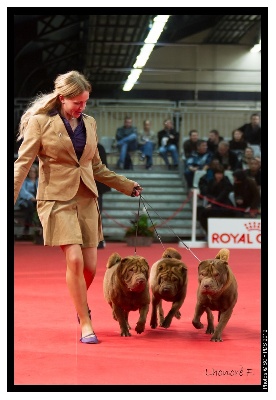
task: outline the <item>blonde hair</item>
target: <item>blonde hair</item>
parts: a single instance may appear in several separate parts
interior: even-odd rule
[[[64,74],[58,75],[54,82],[54,89],[51,93],[45,94],[38,94],[33,101],[30,102],[28,107],[23,114],[21,118],[19,126],[19,130],[17,140],[24,138],[24,133],[28,125],[30,117],[36,115],[40,113],[46,114],[55,108],[60,109],[60,104],[59,95],[69,98],[73,98],[77,96],[85,91],[91,92],[92,86],[82,73],[73,70]]]

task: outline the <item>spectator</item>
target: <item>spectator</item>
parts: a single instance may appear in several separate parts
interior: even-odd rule
[[[179,137],[179,133],[175,131],[172,121],[169,119],[164,120],[164,129],[158,132],[158,138],[159,154],[165,162],[166,166],[170,169],[174,168],[174,169],[178,168],[178,153]],[[173,167],[169,162],[168,155],[170,154],[173,162]]]
[[[153,164],[153,153],[156,143],[156,136],[153,130],[151,130],[151,125],[149,120],[145,120],[143,123],[143,130],[139,132],[138,141],[138,146],[142,153],[141,156],[141,161],[147,160],[146,161],[146,169],[151,169],[151,168]]]
[[[260,118],[259,114],[255,113],[253,113],[250,118],[250,123],[246,123],[238,129],[241,130],[244,134],[244,139],[248,144],[257,145],[261,146],[261,133]]]
[[[212,153],[209,152],[207,148],[207,142],[204,140],[199,139],[197,143],[197,151],[192,153],[192,156],[187,159],[186,161],[186,165],[184,173],[186,180],[188,188],[192,188],[193,184],[194,171],[199,170],[207,170],[211,161],[212,157]]]
[[[226,170],[231,170],[233,171],[240,167],[240,164],[237,155],[228,147],[230,146],[228,141],[223,140],[218,144],[218,148],[216,152],[214,153],[213,158],[214,159],[218,159],[220,163],[224,168]]]
[[[207,234],[208,231],[208,218],[220,218],[231,217],[235,216],[235,212],[230,208],[224,207],[224,205],[233,206],[229,198],[229,193],[233,191],[233,186],[228,178],[229,177],[224,176],[224,170],[223,166],[219,165],[213,170],[214,174],[214,177],[208,180],[207,179],[206,175],[200,178],[199,183],[200,195],[206,196],[206,200],[207,204],[204,206],[198,206],[197,211],[197,217],[202,227]],[[214,202],[213,204],[212,199]]]
[[[260,191],[261,189],[261,168],[260,161],[256,158],[251,158],[248,162],[248,167],[249,168],[245,169],[246,176],[254,180],[256,183]]]
[[[214,129],[209,132],[209,137],[207,141],[208,152],[209,151],[215,153],[218,147],[219,141],[220,143],[223,139],[224,140],[222,136],[221,137],[218,131],[219,130]]]
[[[245,170],[248,169],[249,169],[249,163],[254,157],[254,153],[253,149],[249,146],[248,145],[245,149],[244,153],[242,157],[241,164],[241,169]]]
[[[222,166],[217,159],[213,159],[210,163],[205,175],[199,179],[198,186],[201,194],[205,194],[202,192],[206,191],[206,188],[209,182],[210,181],[214,179],[214,173],[215,171],[220,169],[223,168]],[[204,187],[205,185],[205,189]]]
[[[29,232],[29,228],[33,225],[33,218],[36,211],[36,196],[38,184],[38,168],[36,164],[33,164],[30,169],[28,174],[24,181],[20,190],[18,198],[17,203],[21,210],[24,211],[24,229],[23,234],[28,236]]]
[[[235,205],[240,208],[242,208],[248,213],[250,217],[255,217],[258,215],[258,211],[260,207],[261,201],[260,191],[259,190],[256,183],[253,179],[246,176],[246,172],[240,169],[233,172],[234,184],[234,193]],[[241,216],[244,216],[244,212],[240,212]]]
[[[100,215],[102,215],[103,203],[103,194],[109,191],[111,191],[111,188],[103,183],[98,181],[96,181],[96,184],[98,192],[98,203],[99,207]],[[102,163],[106,165],[106,167],[108,167],[107,162],[107,158],[105,149],[103,145],[99,143],[97,145],[99,153]],[[105,247],[105,241],[103,240],[101,240],[96,248],[101,249]]]
[[[124,126],[118,128],[116,132],[116,138],[117,142],[113,145],[119,148],[120,154],[117,164],[118,169],[122,170],[123,169],[132,169],[132,162],[128,151],[133,151],[137,150],[138,146],[138,139],[137,128],[134,126],[132,126],[132,119],[126,115],[124,122]]]
[[[186,140],[183,144],[183,151],[186,159],[188,159],[192,154],[192,152],[196,152],[197,150],[197,142],[199,139],[199,134],[197,130],[193,129],[189,132],[189,139]]]
[[[245,140],[244,141],[244,136],[243,131],[242,131],[239,129],[234,129],[232,133],[232,138],[229,142],[229,149],[237,154],[238,160],[241,161],[244,154],[245,149],[247,146],[247,144]]]

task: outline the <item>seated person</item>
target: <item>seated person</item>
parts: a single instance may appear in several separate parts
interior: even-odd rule
[[[205,200],[207,204],[204,206],[198,206],[197,211],[197,218],[205,232],[207,233],[208,229],[208,218],[227,217],[232,217],[236,215],[231,208],[224,207],[224,205],[233,206],[229,198],[229,193],[233,191],[233,186],[228,178],[224,174],[224,169],[222,165],[218,165],[213,169],[214,177],[208,180],[207,174],[200,178],[199,183],[199,189],[201,195],[206,196]]]
[[[214,174],[215,170],[219,169],[222,167],[218,160],[216,159],[212,159],[210,163],[207,170],[205,176],[204,174],[204,179],[200,180],[199,179],[199,183],[201,182],[202,184],[205,183],[207,184],[209,181],[214,179]]]
[[[156,143],[156,138],[155,134],[152,129],[151,131],[150,125],[150,121],[146,119],[143,123],[143,130],[139,132],[138,141],[138,147],[141,151],[142,152],[141,157],[141,161],[147,160],[146,161],[146,169],[150,169],[152,167],[153,163],[153,153]]]
[[[179,159],[178,155],[179,133],[175,131],[172,121],[169,119],[164,120],[164,129],[158,132],[158,138],[159,154],[163,159],[168,169],[178,168],[178,159]],[[173,162],[173,167],[169,162],[168,155],[170,154]]]
[[[17,203],[19,205],[20,209],[24,211],[24,229],[23,234],[28,236],[29,232],[29,228],[33,225],[34,216],[36,211],[36,196],[38,184],[38,168],[36,164],[33,164],[30,169],[28,174],[22,185],[18,198]]]
[[[186,160],[186,164],[185,168],[184,175],[185,176],[188,188],[192,188],[193,184],[194,171],[199,170],[207,170],[211,161],[212,157],[212,153],[210,153],[207,149],[207,142],[204,140],[199,139],[197,143],[197,151],[192,153],[192,155]]]
[[[115,145],[117,146],[120,152],[119,161],[118,159],[117,165],[118,169],[131,169],[132,163],[128,152],[137,150],[138,146],[138,141],[137,128],[132,125],[132,119],[126,115],[124,122],[124,126],[118,128],[116,132],[116,139],[117,141]],[[127,160],[128,160],[129,165],[125,165]]]
[[[262,146],[261,145],[261,134],[260,117],[258,113],[253,113],[250,118],[250,122],[245,124],[238,129],[244,133],[244,137],[245,141],[249,144]]]
[[[239,162],[238,157],[230,148],[229,142],[222,140],[218,145],[217,151],[213,154],[213,159],[218,159],[220,163],[224,168],[225,170],[229,170],[233,171],[241,167],[241,163]]]
[[[254,158],[254,153],[253,149],[249,146],[248,145],[245,149],[244,153],[241,160],[241,169],[245,170],[248,169],[249,169],[249,165],[250,161]]]
[[[232,138],[229,142],[229,149],[233,151],[237,154],[239,161],[241,161],[243,155],[246,147],[247,147],[247,143],[244,139],[244,135],[242,131],[238,129],[234,129],[232,133]]]
[[[234,196],[236,207],[244,209],[244,211],[241,210],[240,213],[241,216],[246,216],[245,212],[249,214],[249,216],[255,218],[259,214],[259,210],[261,205],[261,199],[260,192],[255,181],[247,176],[244,170],[239,169],[233,172],[234,184]]]
[[[221,137],[218,131],[219,130],[214,129],[209,132],[209,137],[207,141],[207,143],[208,151],[213,153],[217,150],[219,142],[220,142],[223,140],[224,140],[222,136]]]
[[[197,150],[197,142],[199,139],[199,134],[197,130],[193,129],[189,132],[189,139],[186,140],[183,144],[183,152],[186,160],[188,158],[193,154],[191,153]]]
[[[260,191],[261,189],[261,166],[260,162],[257,158],[253,158],[249,160],[248,164],[248,168],[244,170],[247,176],[255,181]]]

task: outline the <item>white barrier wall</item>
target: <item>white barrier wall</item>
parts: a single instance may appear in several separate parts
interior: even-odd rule
[[[261,249],[261,220],[259,219],[244,218],[240,219],[235,218],[231,219],[223,218],[208,218],[208,247],[213,248],[232,248]]]

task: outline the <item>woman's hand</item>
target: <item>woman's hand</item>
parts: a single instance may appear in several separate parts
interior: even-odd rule
[[[137,197],[141,195],[143,188],[136,182],[134,182],[134,185],[133,190],[131,196],[132,197]]]

